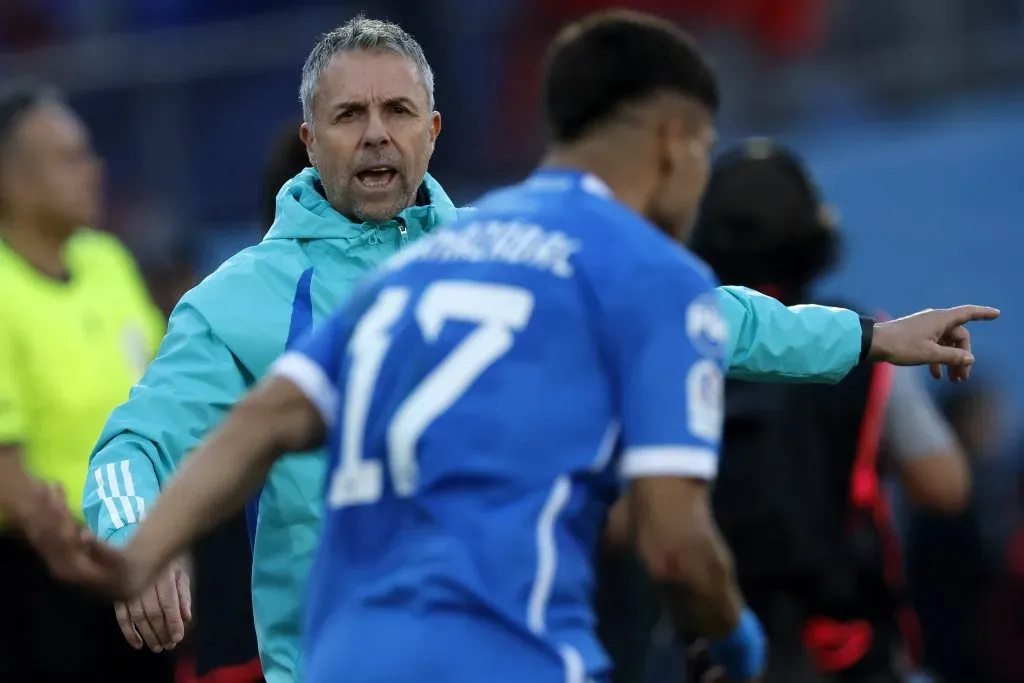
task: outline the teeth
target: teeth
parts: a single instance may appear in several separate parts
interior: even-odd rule
[[[361,183],[369,187],[379,186],[383,187],[391,181],[390,177],[384,176],[364,176],[360,178]]]

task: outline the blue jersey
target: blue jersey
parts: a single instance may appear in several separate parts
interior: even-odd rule
[[[295,382],[319,409],[329,429],[331,459],[322,542],[309,583],[304,670],[308,681],[481,683],[606,681],[609,664],[596,636],[591,600],[594,555],[607,513],[626,479],[651,476],[714,477],[722,418],[722,351],[727,336],[708,271],[699,261],[616,200],[597,177],[545,169],[519,185],[487,195],[471,217],[408,248],[368,280],[347,308],[278,362],[275,372]]]

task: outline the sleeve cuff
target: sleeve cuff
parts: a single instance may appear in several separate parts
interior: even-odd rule
[[[706,480],[713,480],[717,473],[718,458],[716,452],[710,448],[695,446],[683,446],[654,446],[628,449],[623,455],[619,467],[619,474],[624,479],[632,479],[652,477],[676,477]]]
[[[867,360],[872,346],[873,340],[874,327],[876,323],[876,319],[866,316],[860,316],[861,332],[861,349],[858,362],[863,363]]]
[[[307,356],[295,351],[288,351],[277,360],[271,370],[272,375],[283,377],[294,383],[318,410],[325,425],[332,427],[336,420],[339,401],[337,392],[321,366]]]

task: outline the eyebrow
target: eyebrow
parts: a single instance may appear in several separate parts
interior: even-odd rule
[[[365,100],[349,100],[337,103],[334,107],[334,111],[353,110],[366,110],[369,106]],[[407,97],[403,96],[399,96],[386,99],[383,103],[384,106],[402,105],[414,111],[418,111],[419,108],[414,101]]]

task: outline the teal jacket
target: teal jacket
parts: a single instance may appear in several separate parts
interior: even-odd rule
[[[430,175],[423,184],[430,201],[404,210],[397,219],[381,225],[355,224],[336,212],[317,190],[318,175],[308,168],[286,184],[277,197],[277,220],[262,242],[235,255],[182,299],[171,316],[168,332],[155,359],[126,402],[111,414],[92,456],[83,502],[86,521],[99,537],[120,545],[128,540],[143,515],[184,458],[199,443],[296,337],[344,302],[361,276],[412,240],[454,220],[460,212]],[[300,630],[304,583],[318,540],[325,461],[320,451],[283,458],[272,470],[258,499],[253,550],[253,606],[261,658],[268,683],[298,681]],[[720,288],[720,303],[732,334],[727,351],[731,360],[730,377],[838,382],[856,363],[862,342],[859,316],[849,311],[819,307],[786,308],[774,300],[742,288]]]

